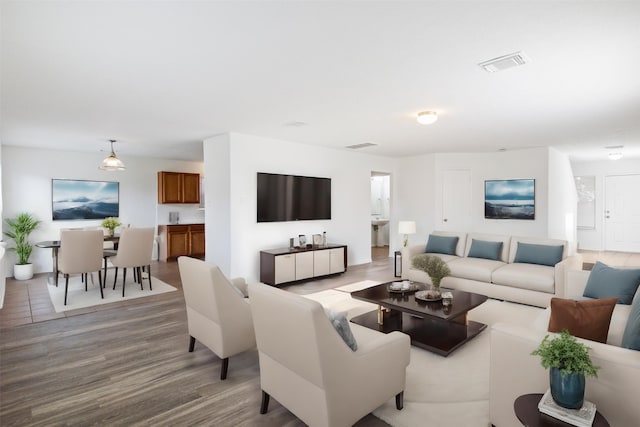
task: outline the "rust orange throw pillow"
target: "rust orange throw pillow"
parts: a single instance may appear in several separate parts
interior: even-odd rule
[[[551,312],[548,330],[550,332],[558,332],[567,329],[571,335],[582,338],[603,343],[606,343],[609,328],[612,314],[618,298],[611,298],[579,301],[557,298],[551,298]]]

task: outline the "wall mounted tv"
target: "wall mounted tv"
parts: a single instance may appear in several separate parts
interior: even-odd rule
[[[95,220],[119,216],[119,182],[59,179],[52,179],[52,220]]]
[[[257,172],[257,222],[275,222],[305,220],[318,220],[331,219],[331,178],[323,178],[275,174]]]

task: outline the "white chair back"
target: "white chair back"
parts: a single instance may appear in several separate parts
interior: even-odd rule
[[[113,266],[126,268],[146,266],[151,264],[154,240],[154,228],[149,227],[147,228],[125,228],[121,231],[118,244],[117,255],[109,258]]]
[[[103,233],[99,230],[61,230],[61,240],[58,256],[58,267],[59,271],[65,274],[72,274],[93,272],[101,270],[103,251]]]

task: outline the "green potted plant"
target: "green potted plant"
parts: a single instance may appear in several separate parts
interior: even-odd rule
[[[437,298],[441,296],[440,287],[440,283],[442,279],[450,274],[450,270],[446,263],[440,258],[436,256],[425,254],[421,254],[415,256],[412,260],[412,266],[417,269],[424,271],[430,278],[432,282],[432,288],[428,295],[429,298]]]
[[[33,278],[33,267],[30,261],[30,257],[33,250],[33,245],[29,242],[28,237],[39,225],[40,221],[36,219],[30,213],[24,212],[13,218],[9,218],[5,220],[8,230],[3,233],[6,237],[13,239],[15,243],[15,247],[9,249],[17,253],[17,261],[14,267],[14,278],[17,280],[27,280]]]
[[[578,409],[582,407],[584,401],[585,381],[585,376],[597,377],[597,371],[600,367],[594,366],[588,353],[589,348],[575,339],[566,329],[551,340],[547,334],[537,349],[530,354],[541,357],[541,364],[545,369],[549,368],[550,376],[550,386],[552,397],[557,404],[568,409]]]
[[[121,223],[117,218],[113,217],[106,217],[102,222],[102,227],[108,230],[109,237],[114,235],[115,228],[121,225]]]

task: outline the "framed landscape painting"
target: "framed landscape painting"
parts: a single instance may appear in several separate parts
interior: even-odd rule
[[[119,183],[117,182],[61,179],[52,179],[52,220],[99,220],[109,217],[119,217]]]
[[[512,180],[485,180],[485,218],[492,219],[508,219],[531,220],[535,219],[535,179],[516,179]]]

